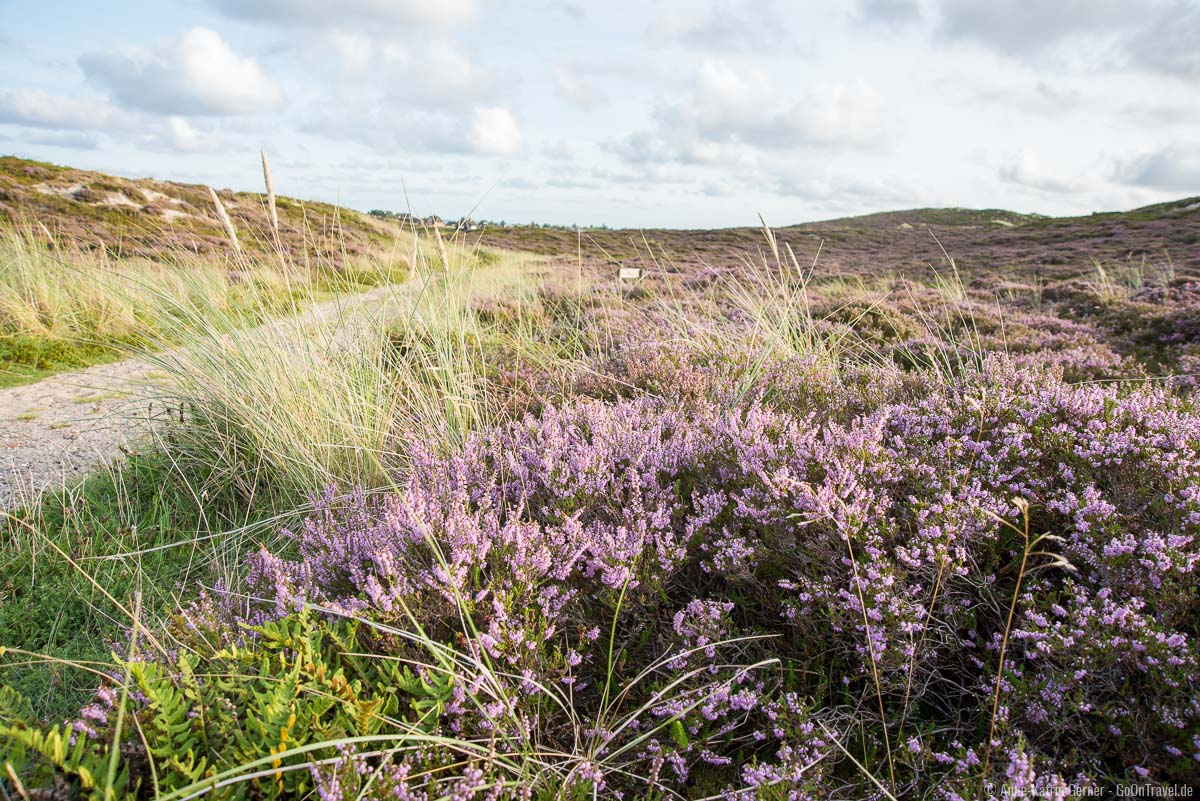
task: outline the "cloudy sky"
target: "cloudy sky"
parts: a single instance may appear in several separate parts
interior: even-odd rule
[[[368,209],[377,207],[497,219],[630,226],[710,227],[751,223],[760,209],[775,224],[918,206],[997,207],[1062,215],[1130,207],[1200,193],[1200,0],[371,0],[206,0],[81,2],[0,0],[0,151],[75,166],[248,190],[260,187],[257,149],[267,147],[280,192]]]

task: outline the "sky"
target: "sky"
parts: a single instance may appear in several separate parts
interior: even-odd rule
[[[358,208],[560,224],[695,228],[753,224],[760,212],[777,225],[884,210],[955,205],[1060,215],[1129,208],[1200,193],[1200,0],[522,0],[205,0],[73,2],[0,0],[0,152],[127,176],[196,182],[242,190],[261,189],[259,148],[268,150],[277,192]]]

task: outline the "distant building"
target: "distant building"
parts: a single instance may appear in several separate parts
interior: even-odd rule
[[[404,223],[420,222],[415,216],[407,212],[395,212],[377,209],[373,209],[368,212],[369,215],[379,218],[393,220]]]

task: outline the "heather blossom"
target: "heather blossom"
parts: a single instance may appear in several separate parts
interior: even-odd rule
[[[1103,779],[1137,767],[1161,778],[1190,774],[1197,726],[1197,563],[1200,559],[1200,416],[1164,389],[1067,384],[1046,373],[992,358],[977,375],[919,390],[885,375],[861,394],[880,399],[867,410],[834,404],[818,409],[783,389],[732,407],[697,397],[681,405],[651,398],[576,402],[474,437],[449,458],[425,453],[400,491],[382,498],[329,498],[299,532],[289,556],[262,552],[252,560],[251,581],[281,615],[306,604],[396,624],[411,615],[450,637],[464,614],[474,621],[464,646],[506,666],[530,720],[551,684],[574,686],[584,715],[604,715],[585,694],[606,684],[611,627],[617,650],[657,667],[629,692],[646,700],[629,724],[606,734],[601,757],[637,730],[657,730],[637,752],[681,782],[699,765],[718,766],[756,753],[747,783],[769,776],[819,776],[813,767],[842,761],[827,732],[842,728],[838,701],[855,705],[858,725],[913,776],[978,774],[992,691],[1000,682],[995,757],[1013,786],[1077,773]],[[1012,601],[1021,547],[1003,521],[1017,521],[1027,508],[1033,530],[1052,533],[1019,587],[1011,630],[999,613]],[[809,732],[805,741],[773,724],[779,691],[825,700],[792,713]],[[906,749],[896,737],[914,735],[916,709],[931,730]],[[482,725],[465,706],[450,713],[458,730]],[[782,661],[751,672],[736,666],[765,658]],[[999,678],[996,660],[1005,639],[1009,654]]]

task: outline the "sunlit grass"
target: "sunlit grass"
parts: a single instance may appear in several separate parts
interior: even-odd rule
[[[400,281],[408,274],[412,235],[399,231],[393,249],[368,258],[344,256],[336,263],[316,259],[295,265],[277,254],[264,256],[199,254],[183,250],[172,251],[164,261],[115,257],[104,248],[88,249],[55,241],[36,225],[0,230],[0,385],[20,383],[63,369],[84,367],[130,354],[150,342],[161,345],[191,314],[214,312],[243,325],[291,312],[297,303]]]

